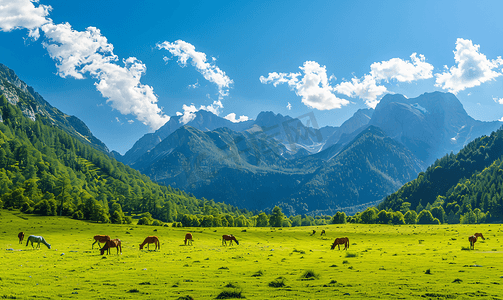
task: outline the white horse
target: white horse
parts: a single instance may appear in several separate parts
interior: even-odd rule
[[[26,247],[31,241],[32,248],[34,248],[33,243],[38,243],[37,248],[37,249],[40,248],[40,243],[42,243],[48,247],[50,249],[51,249],[51,245],[48,243],[46,241],[42,236],[38,236],[30,235],[27,240]]]

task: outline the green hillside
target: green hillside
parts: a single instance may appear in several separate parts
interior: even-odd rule
[[[423,208],[438,208],[445,212],[446,221],[453,223],[461,222],[472,223],[503,219],[503,127],[488,136],[483,136],[471,142],[458,153],[447,155],[437,161],[424,172],[420,173],[416,179],[406,184],[396,192],[390,195],[379,205],[379,209],[391,209],[397,211],[409,206],[417,211]]]
[[[197,199],[191,195],[175,189],[153,183],[148,177],[108,156],[94,147],[72,136],[58,126],[54,125],[50,117],[39,114],[34,115],[35,120],[25,117],[19,106],[10,104],[5,95],[0,95],[0,115],[2,119],[0,126],[0,207],[11,208],[21,208],[23,212],[45,215],[60,215],[71,216],[78,219],[87,219],[96,221],[121,223],[127,221],[125,214],[144,214],[149,219],[153,218],[166,222],[176,221],[185,215],[210,214],[220,218],[220,214],[241,215],[251,215],[246,211],[231,206],[202,199]]]

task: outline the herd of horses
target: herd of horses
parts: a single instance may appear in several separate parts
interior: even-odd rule
[[[92,245],[92,249],[97,242],[100,249],[101,256],[105,253],[110,254],[110,248],[117,248],[117,254],[122,254],[122,248],[120,239],[112,239],[107,235],[95,235],[93,244]],[[41,243],[45,245],[51,250],[51,245],[41,236],[30,235],[27,239],[26,247],[31,241],[32,248],[36,249],[33,244],[37,242],[37,249],[39,249]],[[155,250],[160,249],[160,242],[158,236],[148,236],[139,247],[141,251],[146,244],[149,251],[149,244],[155,244]],[[344,245],[343,251],[349,249],[349,238],[345,237],[341,238],[336,238],[331,247],[332,251],[337,245],[340,251],[340,245]],[[227,247],[227,241],[230,241],[229,245],[232,245],[234,241],[238,246],[239,244],[238,240],[232,235],[222,235],[222,245]],[[485,240],[482,233],[476,233],[469,237],[470,249],[474,250],[474,245],[478,238]],[[185,246],[186,244],[192,245],[193,237],[191,233],[186,233],[184,241]],[[18,234],[19,244],[22,244],[25,235],[23,231]],[[326,235],[325,230],[323,230],[320,236]],[[317,233],[314,229],[311,235]],[[103,248],[100,244],[104,244]]]

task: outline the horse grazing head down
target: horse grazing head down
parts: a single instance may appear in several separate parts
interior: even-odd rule
[[[119,254],[119,249],[121,254],[122,254],[122,252],[121,241],[118,239],[114,239],[106,242],[104,247],[100,249],[100,252],[102,256],[106,250],[109,255],[110,253],[110,248],[112,248],[116,247],[117,249],[117,254]]]
[[[331,247],[332,250],[335,249],[335,246],[339,246],[338,247],[340,251],[340,245],[343,244],[345,246],[343,250],[347,250],[345,249],[349,248],[349,239],[346,237],[342,238],[336,238],[332,246]]]
[[[149,248],[150,243],[154,243],[155,245],[155,249],[156,251],[158,247],[160,250],[160,244],[159,240],[157,236],[148,236],[144,241],[143,243],[139,245],[140,247],[140,249],[141,251],[146,243],[148,247]]]

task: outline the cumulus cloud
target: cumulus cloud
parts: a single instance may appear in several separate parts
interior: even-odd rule
[[[495,102],[503,105],[503,98],[501,98],[493,97],[493,99]]]
[[[138,120],[156,130],[170,119],[165,115],[157,105],[157,98],[151,86],[140,84],[140,79],[147,69],[141,61],[133,57],[122,60],[124,66],[120,66],[116,63],[120,60],[113,52],[113,47],[101,33],[99,29],[94,27],[89,27],[84,31],[73,30],[69,23],[55,24],[47,17],[52,7],[41,5],[35,6],[39,1],[20,0],[12,1],[6,4],[0,1],[0,28],[4,31],[24,28],[29,30],[29,36],[33,38],[39,38],[40,31],[44,32],[45,39],[42,43],[47,50],[51,58],[56,61],[58,75],[64,78],[71,77],[78,79],[83,79],[85,74],[89,74],[98,81],[94,84],[112,107],[123,114],[134,114]]]
[[[437,86],[447,90],[455,94],[467,88],[478,86],[483,83],[494,79],[503,74],[497,68],[503,64],[503,60],[499,57],[494,60],[490,60],[483,54],[479,52],[480,45],[474,45],[472,41],[458,38],[456,42],[456,49],[454,52],[454,58],[457,66],[453,66],[445,72],[436,74],[436,82],[435,86]]]
[[[237,123],[246,121],[250,120],[249,117],[243,115],[238,118],[240,119],[236,119],[236,115],[235,113],[231,113],[226,116],[223,118],[235,123]]]
[[[17,29],[26,29],[30,30],[30,36],[38,38],[38,28],[43,25],[52,21],[47,18],[52,8],[51,6],[39,4],[37,7],[38,0],[18,0],[12,1],[0,0],[0,30],[6,32]]]
[[[190,58],[192,64],[198,72],[202,74],[205,79],[217,85],[219,92],[219,99],[222,99],[223,97],[228,95],[229,89],[233,82],[221,69],[212,63],[207,63],[206,53],[195,51],[195,46],[182,40],[178,40],[172,43],[166,41],[162,43],[157,44],[157,49],[164,49],[170,52],[174,56],[178,57],[178,62],[180,66],[185,67]],[[167,57],[163,60],[170,61]],[[212,58],[213,63],[217,59]]]
[[[266,84],[272,83],[274,87],[279,84],[286,83],[295,91],[297,95],[302,97],[302,102],[308,106],[319,110],[339,108],[350,103],[348,100],[337,97],[336,94],[341,94],[350,97],[358,97],[364,100],[365,104],[370,107],[375,108],[381,96],[388,92],[387,88],[380,83],[383,81],[389,82],[393,80],[400,82],[411,82],[417,80],[432,78],[433,66],[426,62],[425,56],[414,53],[410,56],[410,60],[403,60],[399,58],[393,58],[387,61],[377,62],[372,64],[370,73],[365,75],[360,78],[355,77],[348,81],[344,81],[334,86],[330,85],[330,80],[336,78],[332,76],[327,78],[326,67],[312,61],[306,61],[302,67],[300,67],[304,74],[300,73],[281,73],[273,72],[268,74],[268,77],[260,76],[261,83]]]
[[[392,78],[400,82],[411,82],[416,80],[432,78],[433,77],[432,72],[434,68],[431,64],[427,63],[424,56],[420,54],[419,58],[415,52],[410,57],[412,61],[406,61],[399,58],[393,58],[387,61],[376,62],[371,65],[371,75],[376,81],[383,80],[389,82]]]
[[[260,81],[265,84],[272,83],[274,87],[279,84],[286,83],[294,90],[296,94],[302,98],[302,102],[309,107],[320,110],[328,110],[342,107],[343,106],[349,104],[348,100],[339,98],[333,93],[334,89],[329,82],[333,77],[328,78],[325,66],[320,66],[317,62],[311,61],[307,61],[299,68],[303,71],[304,75],[300,73],[269,73],[267,77],[261,76]]]
[[[182,107],[183,111],[183,113],[177,112],[176,115],[181,117],[179,121],[180,123],[184,124],[184,125],[193,120],[196,116],[195,112],[202,110],[204,110],[212,113],[216,115],[219,115],[220,111],[223,107],[222,103],[219,99],[218,101],[214,101],[211,105],[207,105],[207,106],[202,105],[198,108],[193,104],[189,105],[185,105],[185,103]]]
[[[375,108],[379,101],[381,96],[388,92],[386,87],[382,85],[378,85],[377,80],[371,75],[366,74],[362,79],[358,78],[352,78],[351,81],[346,81],[339,84],[333,89],[339,93],[351,97],[358,97],[364,100],[365,103],[368,107]]]

